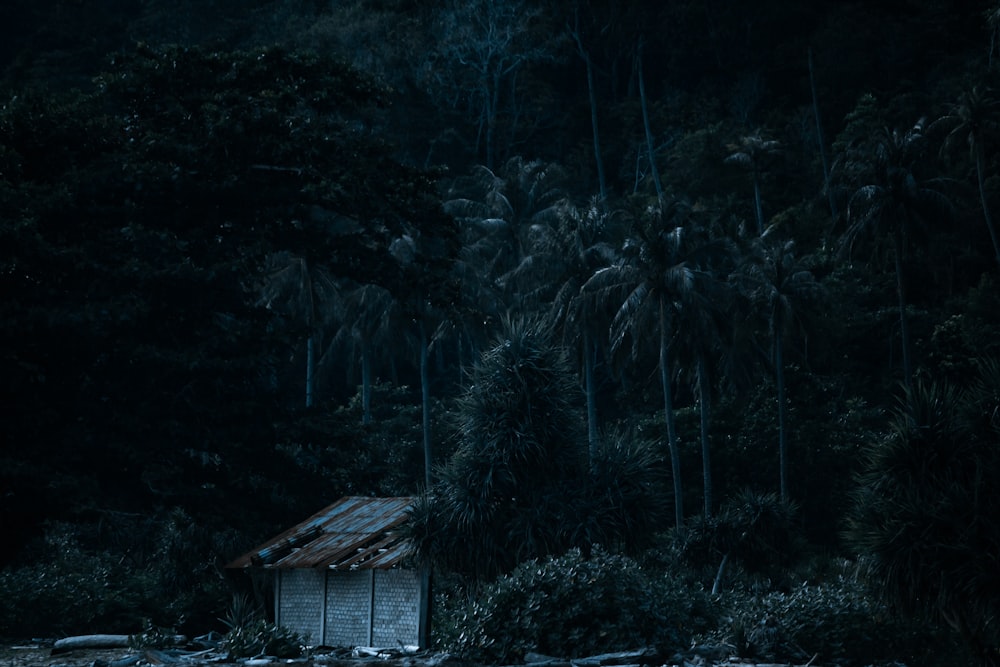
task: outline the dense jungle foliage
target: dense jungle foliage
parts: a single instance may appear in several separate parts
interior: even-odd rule
[[[991,0],[870,2],[493,0],[294,2],[290,0],[9,0],[0,7],[0,529],[0,637],[217,627],[239,582],[223,571],[227,560],[346,494],[418,495],[412,530],[421,554],[438,566],[438,644],[487,661],[511,660],[532,649],[579,651],[706,640],[776,659],[821,656],[857,664],[934,655],[937,664],[999,663],[1000,508],[987,485],[997,478],[1000,393],[1000,240],[993,215],[1000,203],[1000,6]]]

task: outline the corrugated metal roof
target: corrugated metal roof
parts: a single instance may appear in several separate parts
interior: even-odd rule
[[[410,552],[409,542],[402,537],[400,526],[406,521],[408,508],[413,504],[415,498],[405,497],[380,498],[364,497],[344,497],[311,517],[252,550],[228,564],[226,568],[243,568],[258,567],[278,569],[301,568],[326,568],[342,570],[369,569],[388,569],[399,566]]]

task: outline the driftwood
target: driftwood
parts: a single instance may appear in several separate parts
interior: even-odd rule
[[[525,662],[517,667],[639,667],[643,665],[662,664],[662,656],[654,649],[648,648],[638,650],[618,652],[573,659],[557,658],[535,653],[529,653],[525,655]]]
[[[129,640],[131,635],[96,634],[67,637],[57,640],[52,645],[51,653],[56,654],[75,650],[90,649],[107,649],[130,648]],[[175,644],[184,644],[188,639],[183,635],[175,635],[172,639]]]
[[[518,667],[573,667],[569,661],[561,659],[549,659],[551,660],[534,661],[526,662]]]
[[[575,667],[594,667],[617,666],[621,667],[639,664],[651,664],[658,661],[660,655],[656,650],[647,648],[637,650],[603,654],[584,658],[574,659],[570,661]]]
[[[94,634],[92,635],[73,636],[57,640],[53,643],[52,652],[53,654],[82,649],[104,649],[125,648],[129,648],[129,635]]]

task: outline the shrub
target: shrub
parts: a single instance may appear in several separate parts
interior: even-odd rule
[[[691,632],[704,627],[710,614],[708,599],[704,592],[673,578],[652,575],[632,559],[597,549],[588,559],[574,548],[561,557],[527,562],[487,586],[470,602],[452,602],[446,612],[444,647],[472,660],[499,663],[520,659],[528,651],[572,657],[647,646],[672,651],[687,645]]]
[[[229,659],[254,657],[266,655],[281,658],[295,658],[302,655],[306,641],[302,636],[283,626],[259,619],[248,624],[232,628],[226,635],[223,644]]]
[[[81,547],[76,531],[67,524],[51,524],[47,529],[43,545],[38,545],[45,559],[0,571],[0,598],[5,602],[0,607],[0,635],[25,637],[39,635],[75,632],[120,630],[138,625],[141,619],[135,612],[147,581],[140,573],[131,573],[104,553],[93,553]]]
[[[776,591],[755,595],[737,591],[724,596],[723,603],[732,610],[729,627],[720,627],[717,638],[732,644],[742,656],[778,662],[803,662],[817,654],[820,662],[847,665],[868,665],[875,661],[903,660],[908,664],[960,665],[963,657],[956,647],[953,637],[916,623],[901,621],[868,594],[866,587],[844,569],[839,575],[822,584],[801,584],[788,592]]]
[[[25,548],[20,561],[0,571],[0,597],[6,604],[0,606],[0,635],[23,637],[95,632],[134,633],[153,626],[183,628],[186,623],[197,630],[214,621],[226,596],[226,584],[218,571],[222,554],[232,551],[235,532],[227,529],[215,531],[192,520],[184,511],[178,509],[143,517],[113,515],[104,523],[50,523],[43,538]]]
[[[232,599],[224,619],[220,619],[228,629],[222,645],[227,652],[229,659],[245,658],[265,655],[281,658],[295,658],[302,655],[307,640],[303,636],[287,628],[266,621],[259,607],[252,602],[246,595],[236,594]]]
[[[420,557],[480,583],[512,571],[519,563],[597,544],[638,550],[659,523],[663,513],[661,465],[650,444],[618,436],[601,449],[592,463],[588,459],[588,445],[576,401],[580,397],[566,350],[555,344],[548,326],[536,320],[506,321],[504,333],[474,367],[468,387],[456,404],[456,450],[439,472],[439,480],[411,510],[408,531]]]
[[[1000,500],[993,489],[1000,472],[1000,433],[996,419],[1000,396],[1000,361],[981,361],[979,377],[970,378],[969,387],[946,385],[919,385],[893,420],[888,436],[870,443],[858,481],[853,510],[849,517],[847,538],[864,558],[868,579],[880,596],[893,610],[914,618],[926,618],[948,626],[960,633],[983,664],[1000,664],[1000,632],[995,621],[1000,613],[1000,574],[996,561],[1000,546]]]
[[[178,644],[178,634],[174,628],[166,628],[155,625],[148,619],[141,633],[129,635],[128,642],[129,648],[134,650],[151,649],[162,649],[174,647]]]

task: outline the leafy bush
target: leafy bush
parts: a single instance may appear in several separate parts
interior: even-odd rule
[[[129,635],[128,642],[129,648],[136,650],[151,648],[158,649],[170,648],[176,646],[178,641],[178,634],[174,629],[160,627],[147,620],[144,629],[141,633]]]
[[[1000,360],[981,360],[978,375],[969,379],[968,386],[918,384],[905,406],[898,411],[888,435],[868,446],[845,536],[864,558],[867,577],[882,600],[899,612],[917,619],[928,618],[957,631],[986,665],[1000,662],[1000,636],[995,619],[1000,615],[1000,575],[995,562],[1000,547],[1000,501],[993,487],[1000,474],[1000,456],[997,407],[1000,402]]]
[[[549,326],[533,319],[506,320],[504,333],[481,357],[471,373],[470,384],[456,404],[456,451],[439,471],[437,483],[412,507],[408,531],[420,557],[478,582],[486,582],[528,560],[564,553],[567,549],[599,544],[637,550],[659,524],[665,506],[661,497],[663,466],[648,442],[613,437],[590,462],[588,444],[576,401],[580,397],[566,350],[555,343]]]
[[[104,554],[91,552],[82,548],[75,530],[66,524],[52,524],[48,528],[43,544],[38,546],[45,557],[36,562],[0,571],[0,598],[5,602],[0,607],[0,636],[27,636],[103,630],[114,630],[137,625],[140,618],[135,615],[147,581],[142,572],[132,573]]]
[[[781,579],[800,546],[793,522],[797,509],[794,503],[781,501],[777,494],[744,490],[724,504],[719,514],[711,517],[700,516],[692,518],[684,528],[670,532],[669,552],[694,570],[702,570],[702,578],[713,576],[712,593],[716,594],[728,573],[727,565],[737,565],[747,574],[774,580]]]
[[[248,624],[232,628],[225,636],[223,645],[230,659],[252,657],[265,655],[281,658],[294,658],[302,655],[306,641],[302,636],[287,628],[261,619],[258,619]]]
[[[287,628],[266,621],[259,607],[244,594],[238,594],[233,596],[225,617],[221,620],[228,629],[222,644],[230,659],[254,657],[263,655],[284,658],[294,658],[302,655],[307,640],[303,636]]]
[[[50,523],[43,538],[25,548],[21,561],[0,571],[0,617],[0,635],[23,637],[93,632],[133,633],[153,627],[179,627],[186,623],[199,630],[215,620],[226,597],[226,584],[219,572],[219,560],[233,551],[234,530],[213,530],[192,520],[184,511],[177,508],[151,516],[114,515],[99,524]]]
[[[446,609],[439,630],[444,648],[474,660],[501,663],[521,658],[527,650],[572,657],[649,646],[671,651],[687,645],[690,634],[705,627],[711,614],[708,599],[703,591],[674,578],[653,575],[630,558],[597,550],[587,559],[576,548],[559,557],[527,562],[483,588],[471,602],[451,602]]]
[[[903,660],[909,664],[961,665],[962,652],[956,649],[954,638],[918,624],[901,621],[870,596],[865,586],[845,570],[829,581],[821,584],[802,584],[788,592],[776,591],[755,595],[737,591],[726,595],[722,601],[731,611],[729,627],[720,627],[716,638],[733,644],[741,655],[771,661],[803,662],[818,654],[820,662],[848,665],[867,665],[875,661]]]

